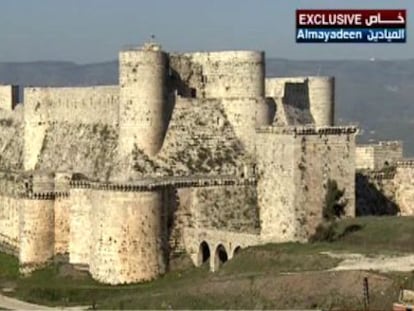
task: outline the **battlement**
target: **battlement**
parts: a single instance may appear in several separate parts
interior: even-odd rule
[[[290,135],[332,135],[351,134],[355,134],[358,132],[358,128],[354,126],[345,126],[325,127],[321,127],[307,126],[297,127],[291,126],[285,127],[271,126],[262,127],[256,128],[256,132],[259,133],[283,134]]]
[[[397,167],[406,168],[413,168],[414,166],[414,158],[407,158],[400,160],[396,162]]]
[[[135,183],[124,184],[104,183],[92,182],[86,180],[78,181],[71,181],[69,185],[73,188],[103,190],[127,192],[155,191],[155,190],[168,187],[183,188],[208,187],[217,186],[237,186],[256,185],[256,179],[252,177],[250,178],[241,178],[234,176],[228,175],[226,176],[199,176],[177,177],[148,178],[133,182]]]

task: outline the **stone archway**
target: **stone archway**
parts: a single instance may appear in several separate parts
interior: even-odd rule
[[[238,246],[234,248],[233,252],[232,257],[236,256],[239,251],[241,250],[241,246]]]
[[[198,266],[200,266],[204,263],[209,260],[211,254],[210,252],[210,248],[207,242],[206,241],[202,241],[200,244],[199,248],[198,257]]]
[[[214,258],[214,264],[213,271],[217,271],[221,265],[228,261],[229,258],[227,252],[225,248],[222,244],[219,244],[216,248]]]

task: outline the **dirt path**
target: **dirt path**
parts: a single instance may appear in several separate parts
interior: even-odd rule
[[[406,272],[414,271],[414,255],[394,256],[387,256],[381,255],[373,257],[368,257],[361,254],[340,253],[326,252],[321,253],[334,258],[342,259],[342,260],[337,267],[330,269],[331,271],[350,270],[374,270],[382,272],[389,272],[393,271]]]
[[[11,310],[85,310],[89,307],[50,307],[39,305],[29,303],[13,298],[5,296],[0,294],[0,308],[3,308]]]

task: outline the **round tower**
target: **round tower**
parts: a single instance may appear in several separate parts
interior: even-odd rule
[[[206,98],[255,98],[264,96],[264,81],[265,69],[264,52],[260,51],[222,51],[218,52],[202,52],[190,54],[193,62],[201,65],[204,78],[204,89]]]
[[[135,144],[142,150],[151,156],[155,155],[161,148],[167,125],[166,119],[167,99],[167,90],[166,85],[168,70],[168,57],[166,53],[161,50],[160,46],[153,44],[146,44],[143,48],[139,49],[121,51],[119,57],[120,106],[119,111],[119,152],[121,157],[129,155]]]
[[[334,77],[322,77],[316,76],[314,77],[308,77],[308,83],[310,106],[310,111],[313,117],[316,126],[334,126],[334,117],[335,85],[335,81]]]

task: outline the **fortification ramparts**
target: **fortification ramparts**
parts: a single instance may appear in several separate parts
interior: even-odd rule
[[[0,134],[1,168],[20,172],[0,175],[0,199],[4,207],[0,213],[0,245],[14,253],[18,250],[22,271],[28,272],[47,263],[55,255],[65,255],[72,264],[88,269],[94,278],[105,283],[118,284],[150,280],[165,272],[168,256],[175,252],[189,251],[198,266],[206,252],[211,251],[211,270],[216,271],[219,262],[218,253],[225,251],[230,259],[239,247],[270,242],[306,241],[321,221],[325,195],[330,181],[335,179],[340,189],[345,189],[346,216],[354,216],[355,135],[359,130],[355,127],[334,127],[334,79],[329,77],[309,77],[265,79],[264,53],[255,51],[234,51],[189,53],[169,55],[159,45],[151,43],[141,48],[121,51],[119,55],[119,86],[102,86],[79,88],[25,88],[24,118],[20,119],[17,108],[0,119],[4,140]],[[0,108],[15,101],[10,94],[11,87],[0,88]],[[8,94],[2,99],[3,89]]]

